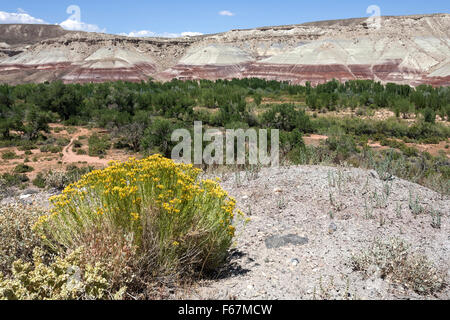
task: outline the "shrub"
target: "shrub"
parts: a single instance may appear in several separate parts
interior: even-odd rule
[[[436,114],[434,110],[430,108],[427,108],[423,110],[424,120],[425,122],[430,123],[435,123],[436,119]]]
[[[106,151],[110,148],[111,144],[110,143],[106,137],[100,137],[96,134],[95,134],[90,137],[88,142],[89,144],[89,155],[92,156],[97,156],[106,155]]]
[[[372,246],[366,251],[352,257],[352,266],[355,271],[364,271],[368,276],[370,272],[375,266],[379,269],[380,275],[383,279],[388,277],[393,281],[401,284],[413,290],[419,294],[426,295],[439,291],[444,285],[443,275],[424,255],[416,253],[412,253],[408,244],[396,237],[385,242],[379,240],[374,242]]]
[[[42,214],[41,212],[33,209],[27,208],[14,204],[15,205],[0,206],[0,274],[10,272],[11,265],[15,260],[20,259],[27,261],[31,261],[32,252],[35,247],[40,247],[41,243],[40,238],[33,233],[32,228]]]
[[[86,244],[87,239],[96,234],[95,238],[102,238],[101,234],[106,232],[108,236],[112,236],[116,244],[127,243],[129,239],[136,248],[136,261],[140,261],[140,267],[145,266],[147,274],[170,273],[177,271],[207,270],[216,268],[224,261],[235,231],[233,224],[235,202],[216,182],[209,180],[198,181],[200,170],[188,165],[176,164],[171,160],[156,155],[143,160],[130,159],[127,163],[115,163],[106,169],[92,172],[86,175],[78,182],[67,187],[62,194],[51,199],[54,207],[49,215],[42,218],[36,225],[37,230],[48,238],[48,244],[56,249],[60,244],[65,248],[73,249]],[[104,257],[107,261],[111,257]]]
[[[295,130],[291,132],[280,131],[280,148],[282,152],[287,153],[291,151],[296,148],[297,148],[301,149],[305,147],[305,143],[304,142],[302,133],[298,130]]]
[[[272,106],[268,111],[261,115],[261,123],[262,125],[270,128],[283,130],[286,131],[291,131],[297,129],[304,133],[311,132],[312,128],[309,117],[304,110],[296,110],[294,106],[286,104]]]
[[[60,171],[56,170],[57,171],[51,171],[46,174],[44,179],[45,181],[45,185],[51,188],[53,188],[61,190],[63,189],[70,183],[67,175],[64,171]]]
[[[99,263],[92,265],[83,263],[83,250],[81,248],[74,251],[65,258],[59,257],[51,264],[47,266],[44,262],[42,257],[44,252],[38,249],[34,250],[32,263],[18,260],[13,263],[12,272],[12,276],[4,280],[0,274],[0,299],[15,300],[67,300],[118,299],[122,297],[125,288],[121,289],[113,295],[109,293],[109,273],[107,269]]]
[[[8,160],[17,159],[18,157],[16,153],[11,151],[7,151],[7,152],[2,153],[2,159],[4,160]]]
[[[36,178],[32,181],[33,185],[37,187],[42,189],[46,187],[46,183],[44,175],[41,172],[37,174]]]
[[[74,148],[81,148],[83,145],[81,141],[79,140],[74,141],[74,145],[73,143]]]
[[[44,153],[54,153],[52,154],[60,153],[63,149],[63,147],[59,146],[45,145],[40,147],[40,151]]]
[[[18,164],[14,169],[14,173],[26,173],[31,172],[35,169],[30,166],[23,164]]]
[[[353,153],[357,151],[357,147],[353,137],[351,135],[341,134],[340,133],[331,135],[326,141],[326,146],[328,146],[331,151],[336,151],[338,155],[336,161],[340,161],[345,160]]]
[[[152,151],[160,152],[162,154],[166,156],[170,156],[174,144],[171,140],[172,133],[175,129],[175,127],[169,120],[156,118],[149,127],[145,130],[144,135],[141,141],[141,145],[143,150],[149,153]]]
[[[56,140],[56,144],[61,147],[63,147],[69,144],[70,142],[70,140],[66,138],[60,138]]]
[[[28,140],[24,140],[18,148],[19,150],[23,151],[32,150],[37,148],[35,144],[32,142]]]
[[[0,183],[0,187],[8,187],[19,186],[29,181],[29,179],[26,175],[22,174],[15,174],[4,173],[1,177]]]
[[[66,172],[67,178],[69,183],[73,183],[81,179],[82,176],[94,170],[95,169],[91,166],[83,167],[80,168],[75,165],[68,165],[66,168]]]
[[[43,188],[46,186],[60,190],[62,190],[71,183],[72,183],[80,179],[82,175],[86,174],[93,170],[93,167],[87,167],[79,168],[75,165],[67,166],[66,171],[58,170],[53,171],[49,171],[45,174],[39,173],[36,178],[32,183],[41,188]]]
[[[77,155],[87,155],[87,152],[85,150],[81,149],[77,149],[76,152]]]

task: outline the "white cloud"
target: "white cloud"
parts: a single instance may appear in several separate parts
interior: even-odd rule
[[[232,16],[236,15],[232,12],[227,10],[222,10],[224,11],[220,11],[219,14],[219,15],[224,16]]]
[[[130,37],[155,37],[156,35],[157,34],[151,31],[146,30],[142,30],[140,31],[133,31],[129,33],[120,33],[120,35]]]
[[[76,31],[97,32],[106,32],[106,29],[100,29],[97,25],[89,24],[69,18],[65,21],[59,24],[62,27],[67,30]]]
[[[20,11],[22,12],[16,13],[12,13],[1,11],[0,12],[0,24],[46,24],[46,22],[45,21],[41,19],[35,18],[28,14],[23,12],[23,10]]]
[[[133,31],[129,33],[122,33],[119,35],[130,37],[163,37],[168,38],[187,37],[203,35],[203,33],[197,32],[192,32],[172,33],[165,32],[163,33],[156,33],[152,31],[146,30],[143,30],[139,31]]]
[[[183,32],[182,31],[181,36],[185,37],[185,36],[189,37],[194,36],[199,36],[203,35],[203,33],[197,32]]]

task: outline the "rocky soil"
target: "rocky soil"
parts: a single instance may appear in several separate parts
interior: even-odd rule
[[[396,178],[387,182],[380,180],[376,172],[354,169],[303,166],[299,167],[263,169],[258,175],[242,173],[225,176],[222,184],[237,200],[240,208],[251,217],[251,222],[240,228],[229,265],[211,281],[205,281],[193,295],[197,299],[450,299],[449,287],[434,295],[424,297],[400,285],[380,278],[377,273],[367,278],[362,273],[353,271],[350,262],[352,256],[369,247],[375,239],[388,240],[394,237],[404,240],[411,245],[411,250],[423,253],[445,273],[448,281],[450,262],[450,199],[421,186]],[[416,216],[410,211],[410,194],[427,211]],[[443,214],[440,230],[432,227],[431,209]],[[380,199],[387,185],[391,188],[387,200]]]

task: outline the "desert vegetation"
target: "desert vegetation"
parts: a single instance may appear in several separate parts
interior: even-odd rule
[[[161,282],[169,285],[198,276],[215,269],[224,262],[235,232],[235,215],[244,216],[240,210],[235,209],[236,200],[232,198],[218,185],[217,181],[199,179],[200,170],[188,165],[181,165],[157,155],[141,160],[130,159],[127,163],[116,163],[103,170],[93,171],[67,187],[62,194],[52,198],[53,208],[48,212],[26,213],[24,209],[16,206],[2,208],[0,250],[1,258],[0,299],[111,299],[128,297],[152,298]]]
[[[38,148],[42,152],[60,154],[69,141],[63,138],[51,138],[49,122],[59,122],[67,126],[75,125],[101,128],[110,131],[109,135],[94,133],[85,141],[86,147],[82,147],[81,141],[76,141],[72,147],[76,154],[103,158],[111,147],[145,155],[159,153],[169,157],[173,144],[170,140],[171,132],[177,128],[192,128],[194,121],[203,121],[205,127],[238,128],[267,128],[280,129],[284,159],[294,164],[342,163],[347,162],[355,166],[374,167],[378,158],[386,158],[386,149],[396,150],[396,154],[392,156],[405,169],[396,171],[399,176],[435,188],[448,188],[442,180],[448,180],[448,150],[442,145],[433,155],[419,150],[418,146],[435,145],[448,142],[450,131],[448,124],[450,94],[448,88],[422,85],[416,88],[389,83],[385,85],[373,81],[361,80],[342,83],[335,81],[313,87],[308,84],[304,86],[258,79],[184,81],[127,83],[121,82],[65,85],[60,82],[12,86],[0,85],[0,124],[2,136],[0,146],[7,148],[16,147],[22,150],[32,150]],[[329,139],[321,146],[305,146],[302,137],[311,134],[325,135]],[[389,110],[392,116],[385,119],[377,119],[374,115],[379,110]],[[368,147],[375,142],[381,145],[372,155],[368,155]],[[2,153],[2,159],[15,159],[13,152],[9,150]]]

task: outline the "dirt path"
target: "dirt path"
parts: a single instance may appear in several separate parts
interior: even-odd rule
[[[86,135],[84,136],[90,135],[90,131],[84,128],[79,128],[79,130],[75,133],[70,142],[63,150],[63,156],[62,161],[66,163],[71,163],[84,162],[90,165],[102,165],[106,166],[110,160],[105,159],[101,159],[97,157],[92,157],[88,155],[79,155],[73,152],[72,148],[76,140],[81,136]]]

